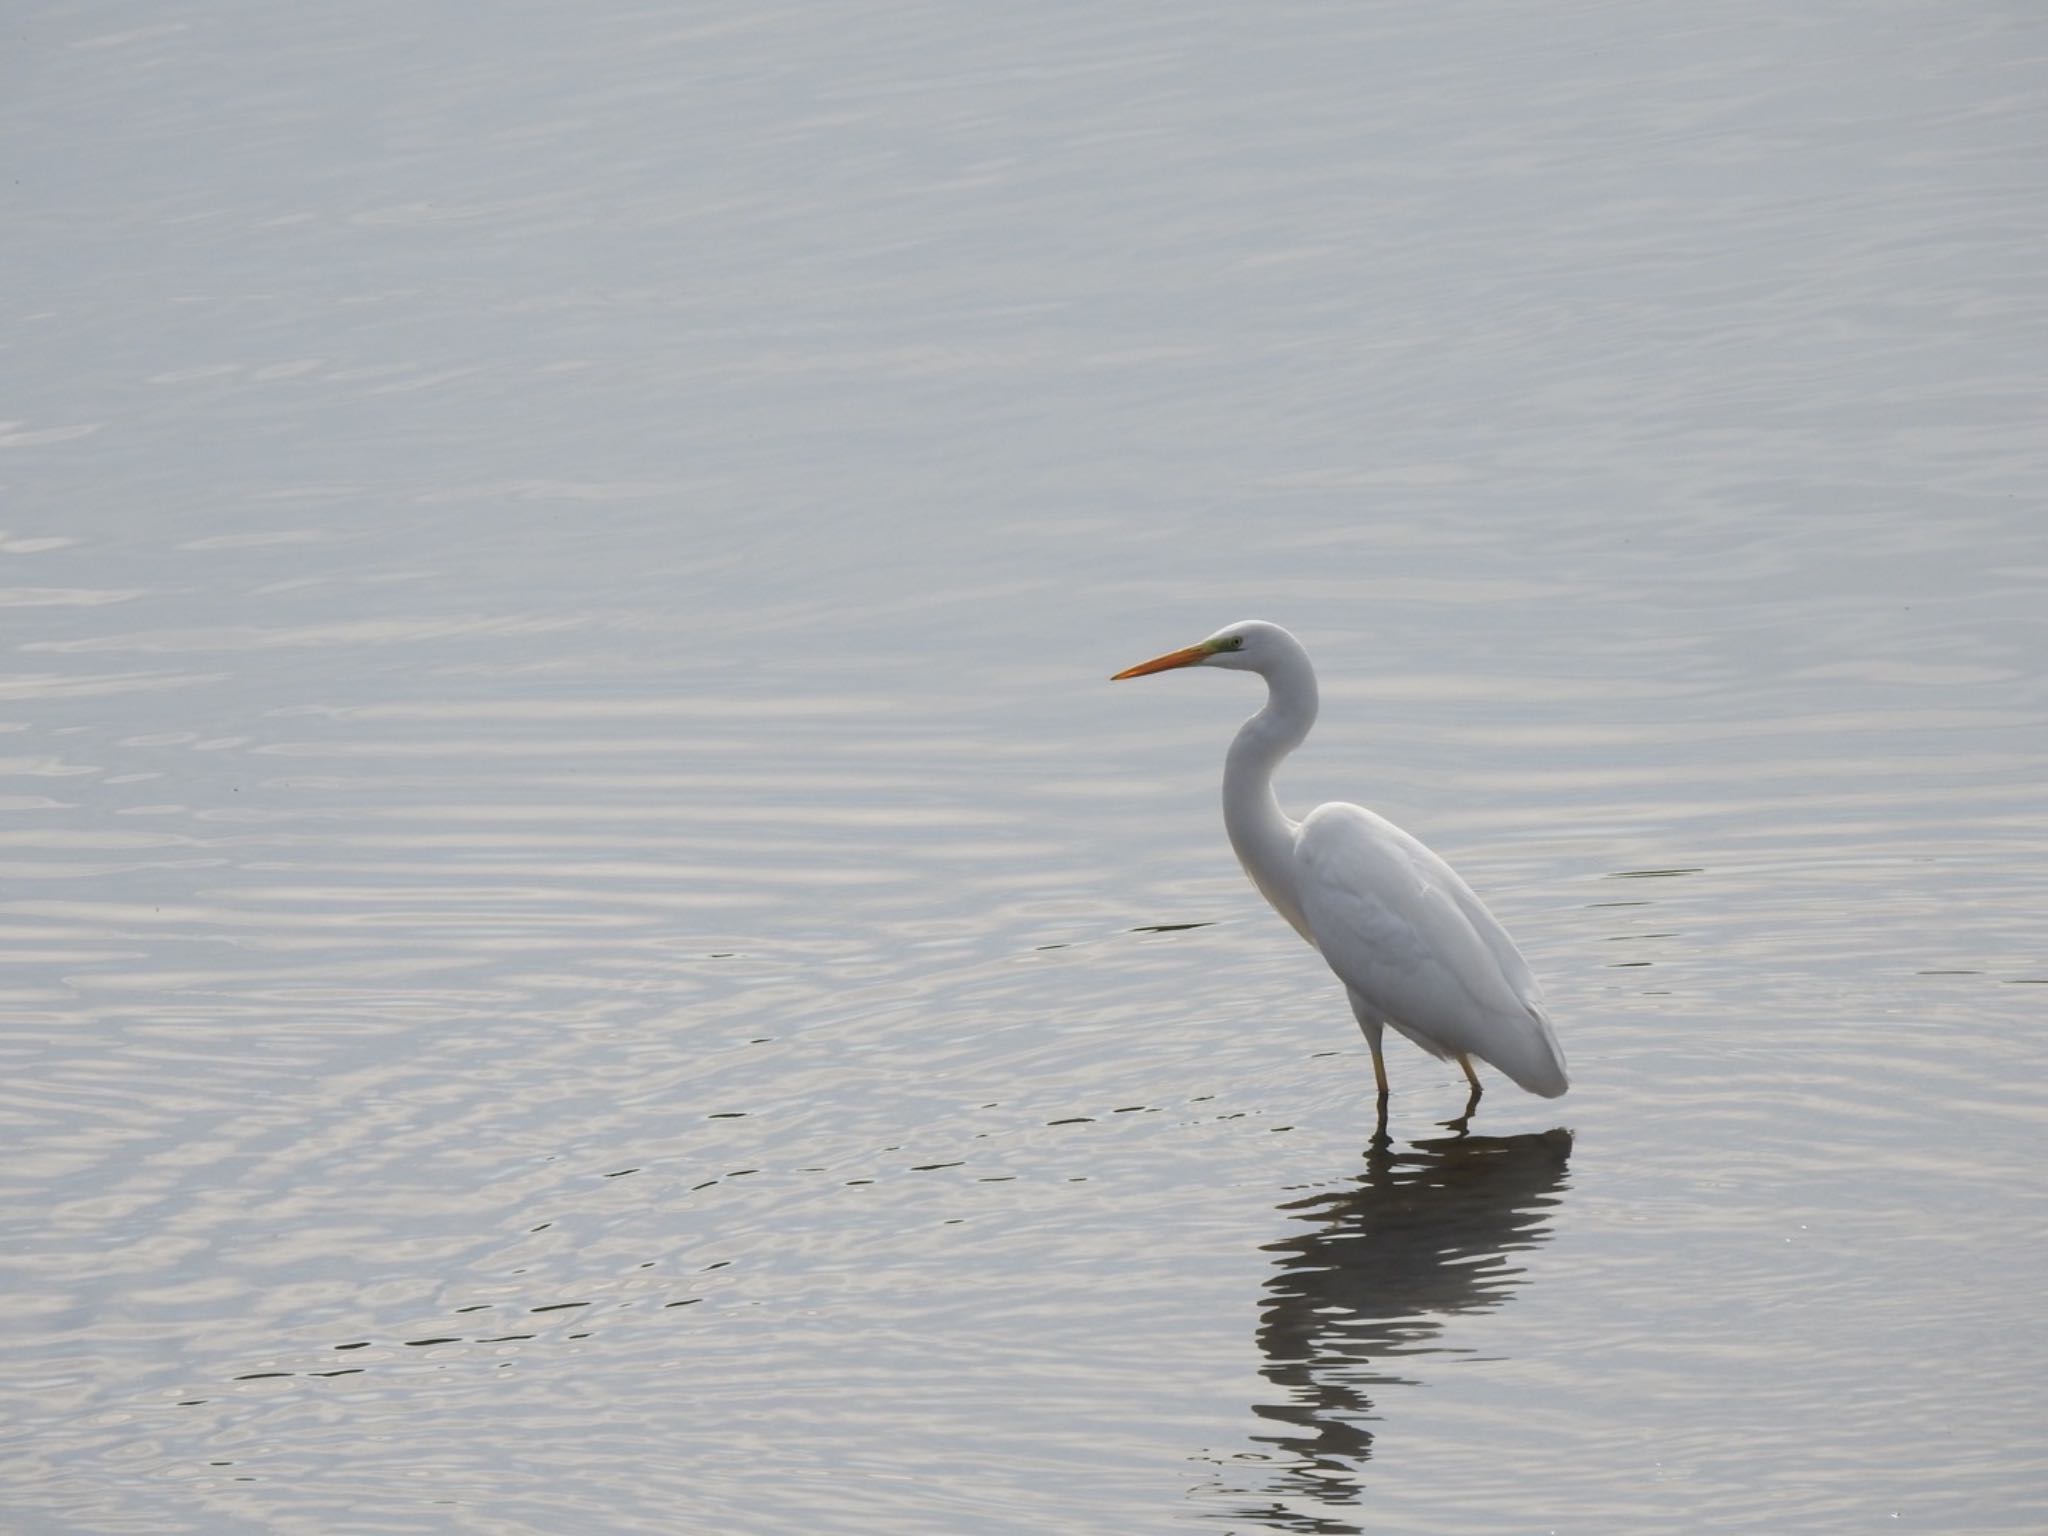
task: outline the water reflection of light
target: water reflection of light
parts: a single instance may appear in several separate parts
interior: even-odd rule
[[[1362,1465],[1373,1452],[1374,1389],[1413,1383],[1398,1362],[1452,1347],[1438,1341],[1451,1315],[1496,1308],[1524,1282],[1525,1271],[1509,1257],[1549,1239],[1551,1214],[1566,1186],[1572,1133],[1563,1129],[1500,1138],[1457,1134],[1398,1146],[1382,1138],[1367,1151],[1364,1171],[1328,1189],[1284,1202],[1278,1209],[1302,1227],[1265,1247],[1274,1257],[1257,1335],[1265,1378],[1280,1390],[1276,1401],[1253,1405],[1275,1432],[1256,1437],[1269,1453],[1226,1463],[1221,1478],[1230,1505],[1225,1520],[1275,1530],[1338,1533],[1356,1530],[1341,1507],[1360,1502]],[[1240,1477],[1257,1466],[1264,1487],[1247,1487]]]

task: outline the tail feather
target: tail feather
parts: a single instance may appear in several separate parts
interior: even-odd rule
[[[1563,1053],[1550,1020],[1544,1010],[1535,1003],[1525,1002],[1524,1006],[1535,1030],[1516,1042],[1517,1048],[1486,1059],[1526,1091],[1547,1098],[1556,1098],[1568,1092],[1569,1078]]]

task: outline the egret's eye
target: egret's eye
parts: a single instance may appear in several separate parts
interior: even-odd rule
[[[1227,648],[1233,651],[1241,650],[1244,645],[1244,637],[1240,636],[1231,636],[1227,641]]]

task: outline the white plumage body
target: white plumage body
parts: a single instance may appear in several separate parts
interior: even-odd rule
[[[1385,818],[1354,804],[1330,803],[1317,808],[1300,825],[1296,837],[1297,887],[1310,938],[1349,992],[1362,1024],[1369,1016],[1437,1057],[1471,1056],[1490,1064],[1528,1091],[1553,1098],[1569,1087],[1563,1059],[1533,975],[1511,938],[1470,888],[1439,855]]]

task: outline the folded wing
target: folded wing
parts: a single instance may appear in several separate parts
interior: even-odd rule
[[[1448,864],[1415,838],[1361,806],[1338,803],[1319,807],[1300,826],[1296,847],[1300,904],[1319,949],[1340,979],[1392,1027],[1437,1054],[1463,1052],[1489,1063],[1529,1091],[1554,1098],[1569,1087],[1565,1064],[1533,975],[1504,929]]]

